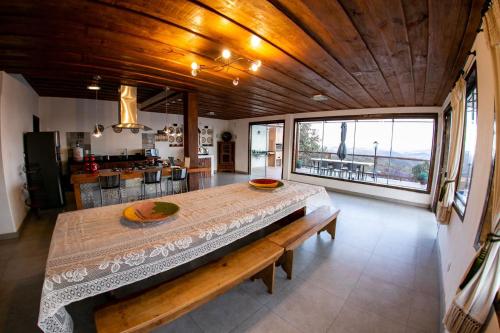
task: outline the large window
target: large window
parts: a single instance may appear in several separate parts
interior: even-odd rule
[[[333,118],[317,120],[312,119],[302,120],[296,120],[295,129],[294,172],[296,173],[403,188],[426,192],[430,191],[430,180],[433,161],[433,149],[436,119],[436,115],[432,114],[425,115],[403,116]]]
[[[463,142],[460,165],[458,181],[457,181],[455,197],[455,207],[460,215],[463,216],[466,208],[471,183],[477,133],[477,88],[476,71],[474,67],[468,76],[467,81],[466,103]]]

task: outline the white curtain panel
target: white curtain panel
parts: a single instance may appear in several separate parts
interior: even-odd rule
[[[437,209],[437,218],[439,222],[445,224],[449,223],[451,212],[451,208],[453,203],[455,191],[456,178],[458,175],[463,137],[464,121],[466,101],[466,83],[463,77],[461,76],[456,83],[451,93],[451,106],[453,111],[450,137],[449,158],[447,168],[447,175],[440,191]]]
[[[498,151],[500,147],[500,136],[498,132],[500,127],[500,5],[497,1],[493,1],[492,6],[486,14],[485,26],[489,39],[493,61],[493,67],[495,79],[495,95],[496,151],[494,175],[491,194],[491,232],[476,257],[471,264],[467,273],[445,317],[444,322],[447,329],[452,333],[472,333],[479,332],[484,325],[500,287],[500,256],[499,252],[500,246],[500,227],[499,223],[500,215],[500,155]]]
[[[499,152],[500,148],[500,5],[498,1],[494,1],[491,8],[486,14],[486,24],[493,61],[495,84],[495,112],[496,134],[496,146],[495,169],[493,181],[493,185],[491,194],[492,200],[492,230],[497,231],[500,218],[500,156]]]

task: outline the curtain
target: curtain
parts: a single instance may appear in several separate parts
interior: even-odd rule
[[[440,190],[439,199],[437,209],[437,219],[440,223],[447,224],[449,221],[451,213],[451,208],[454,200],[456,179],[458,173],[461,155],[462,144],[464,125],[465,110],[466,104],[466,83],[463,77],[461,76],[456,83],[451,93],[451,106],[453,111],[450,138],[449,156],[447,168],[446,177]]]
[[[486,241],[474,259],[444,319],[445,326],[452,333],[474,333],[480,331],[487,318],[500,286],[500,222],[500,156],[499,152],[500,146],[500,27],[500,5],[497,1],[493,1],[492,6],[486,14],[485,24],[493,59],[493,69],[495,81],[495,108],[496,142],[495,167],[490,198],[491,202],[491,231]]]

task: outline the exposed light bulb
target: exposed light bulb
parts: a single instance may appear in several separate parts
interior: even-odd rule
[[[222,52],[222,57],[225,59],[229,59],[231,56],[231,51],[227,49],[224,49]]]
[[[195,62],[192,62],[191,67],[193,70],[197,70],[199,69],[199,65]]]
[[[254,35],[252,35],[251,38],[251,43],[252,47],[256,48],[257,47],[260,45],[261,41],[261,40],[258,36]]]
[[[192,76],[196,77],[198,74],[198,70],[196,69],[192,69],[191,74]]]
[[[254,72],[255,72],[257,71],[259,67],[256,63],[252,63],[250,67],[250,70]]]
[[[256,60],[255,63],[259,68],[262,64],[261,60]]]
[[[237,86],[239,83],[239,78],[238,77],[234,79],[232,83],[233,83],[234,86]]]

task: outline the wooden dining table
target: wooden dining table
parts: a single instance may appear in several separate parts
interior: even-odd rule
[[[152,200],[174,203],[179,206],[179,211],[162,223],[147,226],[130,222],[123,218],[122,212],[130,203],[93,208],[63,213],[58,216],[51,241],[46,267],[39,314],[38,325],[45,332],[73,332],[73,321],[65,307],[69,304],[145,280],[211,254],[242,240],[299,212],[309,211],[321,206],[331,204],[324,187],[283,180],[284,186],[274,190],[258,190],[246,183],[238,183],[156,198]]]

